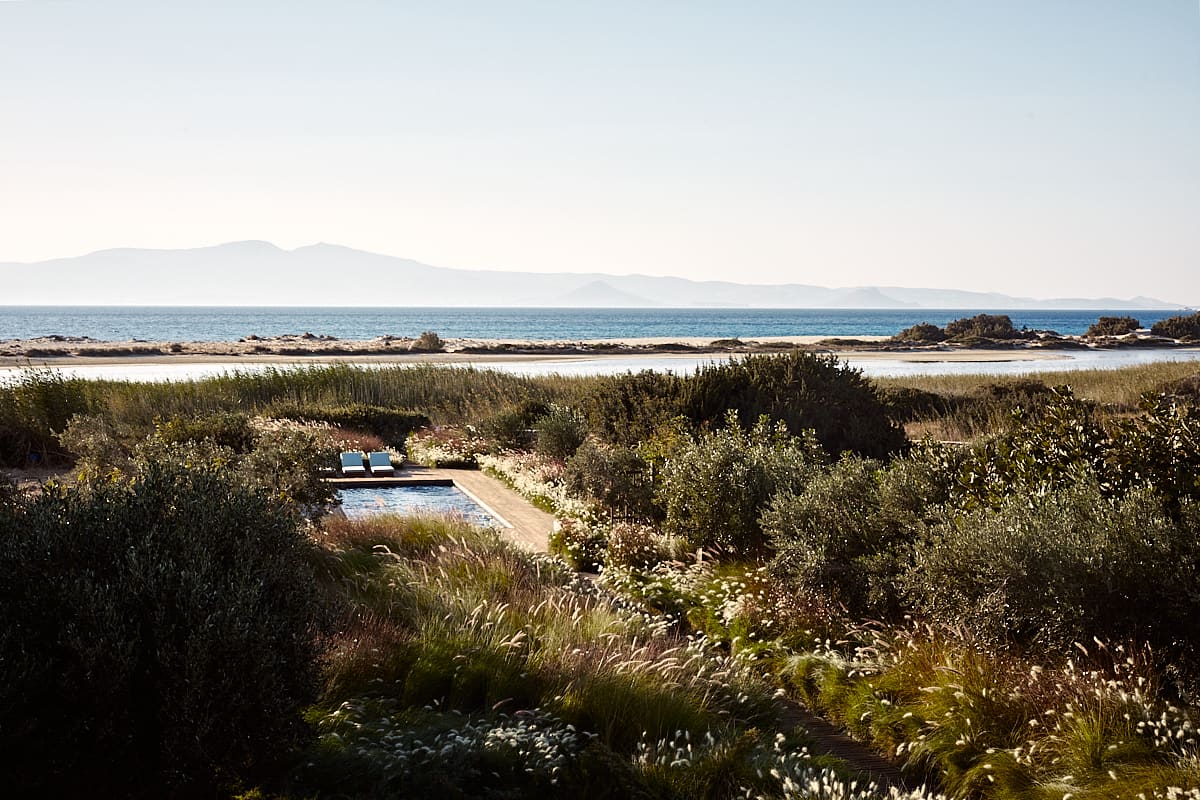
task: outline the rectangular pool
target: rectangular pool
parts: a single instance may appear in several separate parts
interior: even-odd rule
[[[408,485],[401,486],[342,488],[338,493],[342,501],[342,509],[348,518],[355,519],[383,513],[441,515],[461,517],[472,524],[487,527],[507,527],[507,523],[494,516],[455,486],[437,485]]]

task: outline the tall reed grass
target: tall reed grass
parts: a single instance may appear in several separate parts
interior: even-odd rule
[[[907,388],[954,396],[970,395],[989,385],[1013,384],[1019,381],[1037,381],[1048,386],[1069,385],[1076,396],[1116,409],[1135,409],[1143,393],[1159,391],[1168,384],[1200,373],[1200,362],[1168,362],[1164,361],[1115,369],[1089,369],[1066,372],[1038,372],[1035,367],[1018,378],[1000,378],[986,374],[964,375],[929,375],[875,378],[874,382],[882,388]]]

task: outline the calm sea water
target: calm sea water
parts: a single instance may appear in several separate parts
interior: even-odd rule
[[[150,307],[32,307],[0,306],[0,340],[54,335],[85,336],[100,340],[207,341],[236,340],[249,335],[268,336],[309,332],[344,339],[370,339],[380,335],[413,336],[432,329],[444,337],[537,340],[580,340],[635,337],[707,337],[714,338],[819,335],[823,336],[892,335],[920,321],[943,325],[951,320],[980,313],[979,309],[938,310],[712,309],[359,308]],[[1134,316],[1145,326],[1178,313],[1165,311],[1079,310],[1051,311],[988,310],[1009,315],[1016,326],[1080,335],[1100,316]]]

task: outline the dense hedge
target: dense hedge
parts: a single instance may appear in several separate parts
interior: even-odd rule
[[[905,447],[904,433],[890,418],[873,385],[858,370],[842,364],[834,357],[794,351],[778,355],[752,355],[700,368],[689,377],[647,372],[617,376],[600,382],[584,404],[594,432],[618,443],[631,444],[648,439],[673,418],[682,417],[698,428],[721,426],[731,410],[745,429],[755,424],[761,416],[784,423],[793,436],[812,429],[821,445],[833,455],[847,450],[864,456],[885,457]]]
[[[947,338],[957,340],[974,339],[978,338],[987,339],[1011,339],[1028,338],[1028,333],[1015,329],[1009,315],[999,315],[979,314],[973,317],[957,319],[945,325],[945,331]]]
[[[1183,340],[1191,340],[1200,339],[1200,311],[1189,316],[1180,315],[1171,317],[1156,323],[1151,327],[1151,331],[1154,335]]]
[[[1095,636],[1116,640],[1137,639],[1190,659],[1200,638],[1200,598],[1193,589],[1200,561],[1200,509],[1188,501],[1178,521],[1166,513],[1159,497],[1145,488],[1110,500],[1093,480],[1052,492],[1031,503],[1028,498],[1014,493],[998,509],[980,509],[970,514],[951,516],[914,547],[913,560],[902,581],[912,607],[924,617],[948,623],[961,623],[992,641],[1030,643],[1062,649]]]
[[[747,432],[737,422],[735,412],[729,412],[726,427],[687,437],[668,451],[660,469],[660,479],[656,488],[659,503],[665,511],[664,530],[685,540],[689,548],[715,548],[738,553],[755,553],[765,544],[759,515],[770,499],[778,492],[799,492],[824,460],[824,454],[811,437],[790,437],[782,422],[772,425],[765,416]]]
[[[1120,317],[1110,316],[1100,316],[1098,321],[1090,326],[1084,334],[1088,337],[1123,336],[1138,330],[1141,326],[1140,321],[1135,318],[1127,316]]]
[[[249,488],[194,452],[179,450],[145,465],[133,480],[46,488],[36,499],[0,505],[0,666],[0,749],[6,762],[5,780],[34,796],[203,797],[246,783],[274,779],[304,733],[300,710],[316,696],[318,600],[307,563],[308,544],[295,515],[263,491]]]
[[[892,338],[898,341],[920,343],[936,343],[944,341],[947,337],[946,331],[932,323],[922,322],[905,329]]]
[[[833,357],[795,351],[782,355],[752,355],[723,364],[701,368],[683,385],[682,404],[685,415],[698,425],[709,425],[723,421],[727,410],[734,410],[744,428],[752,425],[762,416],[783,422],[792,435],[811,429],[822,446],[833,455],[848,451],[864,456],[885,457],[902,449],[906,441],[902,430],[890,420],[873,386],[858,370],[845,365]]]

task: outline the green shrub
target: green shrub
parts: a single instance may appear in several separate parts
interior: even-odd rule
[[[1200,311],[1190,315],[1178,315],[1157,322],[1150,328],[1153,335],[1182,340],[1191,340],[1200,339]]]
[[[606,531],[601,527],[573,519],[559,519],[548,539],[548,548],[549,552],[562,558],[574,569],[586,572],[596,572],[603,563],[608,542]]]
[[[1039,495],[1062,488],[1104,473],[1106,434],[1098,419],[1094,405],[1078,399],[1064,386],[1054,391],[1048,404],[1036,414],[1027,414],[1020,408],[1013,412],[1017,425],[1013,430],[974,447],[964,461],[957,482],[955,495],[962,504],[969,506],[984,504],[998,507],[1014,494]]]
[[[1161,396],[1147,396],[1143,401],[1141,415],[1114,420],[1108,425],[1109,438],[1105,455],[1106,480],[1118,491],[1149,485],[1172,509],[1185,499],[1200,501],[1200,407]]]
[[[554,407],[546,414],[538,419],[535,424],[537,452],[542,455],[563,460],[571,457],[586,439],[586,429],[584,421],[573,410],[562,407]]]
[[[878,394],[880,401],[890,418],[901,423],[944,416],[958,405],[957,399],[936,393],[912,387],[890,386],[879,390]]]
[[[619,515],[650,521],[660,516],[654,502],[654,494],[649,465],[637,452],[622,446],[608,446],[588,441],[581,445],[566,463],[565,480],[567,489],[573,494],[597,501],[605,508]]]
[[[1123,336],[1134,332],[1140,328],[1141,324],[1138,319],[1127,316],[1120,317],[1110,316],[1100,316],[1097,322],[1090,325],[1084,335],[1088,337],[1114,337]]]
[[[669,558],[671,554],[651,527],[633,523],[622,523],[613,526],[607,537],[607,547],[604,565],[638,569],[644,569]]]
[[[599,378],[582,402],[592,431],[607,441],[628,446],[633,446],[652,437],[657,430],[669,421],[683,413],[679,397],[684,380],[673,374],[648,371]]]
[[[223,411],[209,414],[170,418],[157,420],[155,424],[155,435],[167,444],[193,442],[207,440],[238,453],[247,453],[253,448],[256,436],[248,415],[244,413]]]
[[[697,426],[721,424],[732,409],[743,427],[751,427],[762,416],[784,423],[790,433],[797,435],[811,428],[822,447],[835,456],[847,450],[863,456],[882,458],[901,450],[906,443],[903,431],[890,419],[873,386],[859,370],[843,365],[835,358],[795,351],[778,355],[751,355],[722,364],[703,367],[685,381],[681,390],[681,410]]]
[[[776,551],[771,572],[788,584],[809,593],[822,595],[845,606],[857,618],[897,619],[902,611],[897,594],[897,581],[908,558],[908,548],[921,536],[929,522],[936,517],[937,506],[948,498],[949,478],[940,468],[940,450],[921,451],[918,457],[898,459],[886,468],[877,462],[851,457],[844,458],[828,471],[813,476],[801,492],[776,494],[761,521]]]
[[[429,352],[439,352],[443,351],[445,347],[445,343],[437,333],[430,330],[421,333],[419,337],[413,342],[410,349],[414,351]]]
[[[1009,315],[999,315],[979,314],[970,318],[962,318],[949,322],[945,327],[945,333],[948,339],[964,342],[973,339],[1013,339],[1030,338],[1032,334],[1015,329]]]
[[[1199,635],[1200,601],[1193,589],[1200,559],[1196,530],[1200,517],[1194,504],[1185,504],[1185,521],[1177,524],[1163,510],[1160,498],[1147,491],[1134,492],[1122,499],[1108,500],[1093,480],[1055,490],[1036,498],[1016,492],[998,507],[950,517],[914,548],[914,563],[904,580],[904,590],[911,604],[929,619],[949,624],[963,624],[995,641],[1035,642],[1063,648],[1095,636],[1117,640],[1132,637],[1174,650],[1194,647]]]
[[[538,419],[550,413],[552,409],[548,404],[537,401],[526,400],[501,409],[483,420],[480,425],[481,433],[493,440],[498,450],[529,450],[535,443],[537,434],[534,427]]]
[[[1200,406],[1200,373],[1170,381],[1158,387],[1155,393],[1170,401],[1195,406]]]
[[[58,436],[61,446],[75,458],[77,467],[84,473],[95,475],[114,469],[127,473],[131,468],[130,457],[136,444],[130,434],[104,416],[76,414],[68,422],[67,426]]]
[[[900,342],[925,343],[936,343],[944,341],[947,337],[947,333],[939,327],[931,323],[923,322],[904,329],[892,338]]]
[[[289,508],[248,486],[193,449],[172,448],[145,465],[133,480],[49,487],[36,498],[0,512],[0,616],[0,656],[5,678],[0,684],[0,749],[5,753],[8,780],[37,796],[203,796],[237,784],[274,780],[304,733],[299,711],[316,696],[318,604],[308,562],[309,546]]]
[[[764,417],[747,432],[738,424],[735,412],[730,412],[724,428],[700,433],[683,440],[664,462],[657,490],[659,502],[665,510],[664,528],[669,534],[682,537],[691,549],[714,547],[735,552],[755,552],[764,544],[758,516],[774,494],[783,491],[800,491],[824,459],[823,453],[812,437],[791,437],[783,423],[772,424]]]
[[[407,456],[416,463],[435,468],[473,468],[477,466],[476,457],[488,451],[486,444],[472,429],[447,426],[436,426],[418,431],[408,438],[406,445]]]
[[[336,491],[332,484],[323,479],[321,467],[335,463],[336,448],[324,438],[310,431],[285,429],[259,435],[253,449],[234,463],[248,485],[267,490],[274,498],[287,503],[309,516],[319,516],[335,501]]]
[[[1184,499],[1200,499],[1200,409],[1165,397],[1147,396],[1140,415],[1111,420],[1104,426],[1094,405],[1076,398],[1064,386],[1051,393],[1044,407],[1031,414],[1015,413],[1016,427],[973,448],[963,461],[954,494],[959,503],[970,508],[980,504],[997,507],[1013,494],[1038,496],[1086,481],[1097,481],[1107,496],[1119,496],[1134,489],[1151,488],[1172,508]]]

